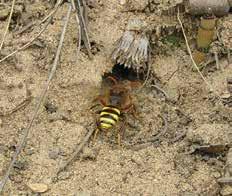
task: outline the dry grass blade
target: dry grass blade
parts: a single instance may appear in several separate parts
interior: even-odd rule
[[[56,3],[58,4],[56,5],[54,10],[39,23],[39,25],[45,22],[46,20],[47,22],[45,24],[43,29],[33,38],[27,43],[21,47],[17,49],[11,53],[1,59],[0,58],[0,63],[12,56],[18,52],[27,48],[28,47],[46,30],[51,21],[52,17],[56,12],[61,4],[63,0],[58,0],[60,1]]]
[[[11,20],[13,13],[15,4],[15,0],[13,0],[12,3],[11,9],[9,17],[5,31],[3,35],[2,40],[0,46],[0,52],[2,48],[5,40],[5,38],[7,34]]]
[[[196,63],[193,58],[192,54],[188,41],[187,36],[186,36],[184,28],[181,20],[180,17],[179,9],[178,8],[177,18],[182,30],[183,35],[185,40],[186,46],[191,59],[192,63],[194,67],[197,71],[205,83],[208,87],[210,91],[214,93],[219,99],[222,102],[221,98],[213,88],[213,86],[208,82],[199,69]]]
[[[93,57],[92,53],[91,52],[91,47],[88,34],[86,22],[82,12],[81,4],[79,0],[75,0],[77,1],[73,1],[75,8],[76,11],[78,15],[79,21],[81,28],[82,33],[81,33],[82,35],[82,39],[87,50],[89,58],[92,59]],[[87,15],[85,6],[87,5],[84,2],[83,5],[85,12],[85,16]],[[77,12],[78,11],[80,12]]]
[[[34,121],[38,115],[40,107],[49,88],[49,86],[54,75],[58,64],[58,61],[60,57],[61,50],[63,43],[65,34],[70,17],[72,6],[70,5],[68,10],[67,15],[64,22],[64,25],[59,43],[56,54],[55,59],[53,63],[52,68],[49,74],[48,79],[43,90],[41,94],[38,102],[36,106],[35,112],[33,114],[32,118],[29,123],[24,132],[23,136],[20,140],[17,148],[15,154],[14,152],[13,158],[9,166],[5,175],[0,183],[0,193],[2,192],[6,183],[8,179],[12,169],[19,155],[25,144],[30,130]]]

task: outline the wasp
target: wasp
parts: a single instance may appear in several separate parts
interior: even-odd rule
[[[100,114],[99,115],[96,121],[97,127],[94,134],[94,142],[96,138],[99,131],[107,132],[115,128],[117,131],[117,142],[120,147],[121,145],[121,134],[124,132],[125,128],[125,114],[131,113],[137,119],[137,115],[134,103],[133,102],[131,93],[133,89],[134,89],[140,86],[142,84],[138,81],[131,81],[127,80],[119,81],[115,78],[111,76],[107,76],[106,80],[111,80],[110,85],[107,86],[103,85],[102,92],[98,97],[94,99],[94,102],[100,102],[96,105],[101,105],[101,109],[98,113]],[[117,129],[117,125],[121,124],[119,128]],[[91,107],[92,108],[95,106]]]

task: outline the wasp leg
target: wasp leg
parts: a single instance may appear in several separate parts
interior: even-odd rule
[[[94,133],[93,139],[93,143],[95,143],[97,136],[99,132],[99,128],[97,127]]]
[[[114,84],[115,86],[118,82],[116,78],[112,76],[109,76],[105,79],[110,79]]]
[[[95,117],[96,127],[93,137],[93,143],[95,143],[97,136],[100,130],[99,125],[100,125],[98,119],[96,118]]]
[[[91,110],[96,107],[102,104],[98,103],[94,105],[89,108]]]

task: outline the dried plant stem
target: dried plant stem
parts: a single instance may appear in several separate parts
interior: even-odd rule
[[[82,141],[71,157],[63,164],[59,167],[57,173],[56,172],[56,177],[58,176],[60,172],[64,171],[67,167],[69,165],[76,159],[77,155],[81,152],[83,148],[90,138],[95,130],[96,129],[91,129],[90,131],[89,129],[87,134]]]
[[[87,50],[89,58],[92,59],[93,57],[92,53],[91,52],[91,47],[88,34],[86,22],[83,16],[81,5],[80,1],[78,0],[74,1],[74,3],[75,9],[78,15],[79,21],[81,27],[82,35],[82,39]],[[86,8],[84,8],[85,12],[85,15],[87,15],[86,10]],[[85,5],[87,4],[83,3],[83,7],[87,6]],[[80,12],[77,12],[78,11]]]
[[[79,39],[78,42],[77,54],[76,57],[78,58],[80,52],[81,46],[82,33],[79,19],[77,12],[75,12],[75,16],[78,28],[78,34],[79,32],[78,39]],[[75,4],[74,0],[71,0],[72,5],[74,10],[75,10]]]
[[[44,26],[42,30],[33,38],[27,43],[21,47],[17,49],[11,53],[1,59],[0,58],[0,63],[12,56],[20,51],[25,49],[31,45],[37,38],[41,36],[41,35],[47,28],[51,21],[52,17],[57,11],[63,0],[59,0],[56,5],[54,10],[45,17],[39,24],[39,25],[45,22],[46,20],[47,22]]]
[[[205,83],[208,87],[210,91],[214,93],[219,99],[221,102],[221,99],[219,95],[218,95],[216,91],[214,91],[213,86],[208,82],[199,69],[193,58],[192,54],[188,41],[187,36],[186,36],[184,28],[182,22],[180,18],[179,10],[178,8],[177,18],[181,27],[184,37],[187,49],[193,65],[194,67],[197,71]]]
[[[30,95],[29,97],[25,97],[27,98],[25,99],[14,108],[12,110],[4,112],[5,113],[0,112],[0,116],[8,116],[16,112],[27,105],[31,102],[32,98]]]
[[[14,9],[15,3],[16,0],[13,0],[12,3],[11,9],[8,21],[6,27],[5,32],[4,32],[0,46],[0,52],[2,48],[7,34],[10,24]]]
[[[6,183],[9,178],[10,173],[21,151],[25,145],[27,137],[28,137],[29,133],[30,130],[34,121],[38,115],[40,107],[49,88],[49,86],[54,75],[58,64],[58,61],[60,57],[61,50],[63,43],[65,34],[70,17],[72,6],[70,5],[68,10],[67,15],[64,22],[64,25],[59,43],[54,61],[52,67],[52,68],[49,74],[48,79],[43,90],[41,94],[38,102],[36,106],[35,111],[32,116],[32,118],[26,128],[23,134],[23,136],[19,142],[18,146],[15,153],[14,152],[13,158],[9,166],[5,175],[0,183],[0,193],[2,192],[4,187]]]

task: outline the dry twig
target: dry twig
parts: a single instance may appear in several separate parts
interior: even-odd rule
[[[87,50],[88,54],[90,59],[94,58],[93,57],[91,50],[91,47],[88,34],[86,22],[84,17],[83,16],[81,5],[80,1],[78,0],[74,1],[73,1],[75,8],[76,11],[78,16],[81,29],[82,33],[81,32],[82,37],[81,37]],[[84,13],[86,17],[87,12],[86,14],[86,7],[85,9],[86,4],[84,2],[83,5],[85,13]],[[77,12],[78,11],[80,12]]]
[[[2,40],[0,46],[0,52],[2,48],[5,40],[5,38],[7,34],[10,24],[14,9],[15,3],[16,0],[13,0],[12,3],[11,9],[9,17],[5,31],[3,35]]]
[[[23,136],[20,141],[15,153],[14,152],[13,158],[9,166],[5,175],[0,183],[0,193],[2,192],[5,185],[9,177],[11,171],[21,151],[25,145],[28,135],[34,121],[38,115],[40,107],[49,88],[49,86],[54,75],[58,64],[58,61],[60,57],[61,49],[63,44],[64,38],[69,20],[72,8],[71,4],[68,9],[67,15],[64,22],[64,25],[60,39],[56,54],[52,67],[52,68],[49,74],[48,79],[43,90],[41,94],[38,102],[36,106],[35,112],[33,113],[32,118],[30,121],[23,134]]]
[[[50,23],[51,21],[51,17],[47,22],[42,30],[32,39],[27,43],[21,47],[17,49],[3,58],[1,60],[0,58],[0,63],[12,56],[18,52],[25,49],[31,45],[46,29]]]
[[[55,178],[58,177],[59,173],[65,170],[67,167],[69,165],[75,160],[77,156],[82,150],[85,145],[89,140],[95,130],[95,129],[88,130],[87,128],[88,132],[87,134],[84,138],[78,147],[70,158],[58,168],[58,170],[55,175],[56,175]]]

